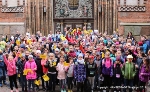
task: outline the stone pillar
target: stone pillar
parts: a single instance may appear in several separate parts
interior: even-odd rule
[[[95,30],[98,29],[97,25],[98,27],[98,22],[97,24],[98,20],[98,12],[97,14],[98,10],[98,0],[94,0],[94,28]]]

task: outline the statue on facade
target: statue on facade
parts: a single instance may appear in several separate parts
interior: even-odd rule
[[[84,11],[84,17],[87,17],[88,13],[87,5],[86,7],[85,5],[83,11],[84,9],[83,13]]]
[[[60,12],[60,16],[64,16],[65,11],[61,5]]]

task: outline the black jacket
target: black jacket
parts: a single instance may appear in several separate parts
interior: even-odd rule
[[[95,62],[94,61],[91,65],[88,61],[86,64],[86,71],[87,77],[94,77],[97,71],[97,66]]]
[[[25,59],[24,61],[20,59],[17,63],[18,71],[19,74],[22,74],[23,72],[26,61]]]
[[[43,73],[43,69],[41,63],[41,61],[42,59],[38,57],[36,57],[35,60],[37,66],[37,70],[36,73],[38,74],[42,74]]]
[[[57,60],[53,60],[51,64],[50,61],[47,61],[45,66],[43,67],[48,68],[48,72],[58,72],[56,70],[57,63],[58,65],[58,60],[56,59]],[[54,61],[56,64],[54,65],[53,66]]]
[[[116,77],[116,74],[120,74],[120,76],[122,76],[121,68],[121,64],[116,64],[115,67],[113,65],[113,76]],[[120,78],[121,78],[122,77],[120,77]]]

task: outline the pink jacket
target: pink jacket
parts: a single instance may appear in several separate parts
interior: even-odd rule
[[[17,55],[12,61],[7,60],[6,56],[4,54],[3,58],[4,56],[4,61],[7,67],[7,72],[8,76],[13,76],[11,75],[17,74],[16,71],[16,64],[18,57]]]
[[[29,79],[36,79],[37,75],[36,77],[36,72],[35,71],[37,70],[37,66],[34,60],[30,61],[27,61],[25,65],[24,69],[31,69],[32,71],[33,72],[28,72],[26,76],[27,81]]]
[[[66,66],[65,68],[64,64],[58,63],[56,67],[56,69],[58,72],[57,80],[58,79],[66,79]]]

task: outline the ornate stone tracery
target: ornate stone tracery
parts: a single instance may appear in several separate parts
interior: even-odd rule
[[[55,3],[54,10],[55,14],[54,12],[54,18],[93,18],[93,9],[92,4],[93,6],[93,0],[55,0],[54,5]]]

